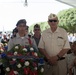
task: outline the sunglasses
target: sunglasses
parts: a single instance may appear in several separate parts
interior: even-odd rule
[[[57,20],[49,20],[49,22],[57,22]]]

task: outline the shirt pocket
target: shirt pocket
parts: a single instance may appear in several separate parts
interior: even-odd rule
[[[64,44],[64,39],[62,37],[58,37],[57,40],[57,42],[58,46],[62,46],[63,48]]]

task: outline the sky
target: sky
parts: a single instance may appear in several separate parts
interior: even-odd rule
[[[50,13],[54,13],[57,14],[58,12],[63,10],[66,9],[73,8],[71,6],[61,3],[55,0],[27,0],[27,6],[25,6],[25,0],[0,0],[0,31],[12,31],[16,26],[16,22],[17,24],[18,20],[22,19],[26,19],[27,23],[28,26],[32,26],[30,25],[34,24],[38,22],[42,22],[47,21],[48,16]]]

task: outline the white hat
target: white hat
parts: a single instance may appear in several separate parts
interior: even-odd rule
[[[58,19],[56,15],[52,13],[48,16],[48,19],[57,18]]]

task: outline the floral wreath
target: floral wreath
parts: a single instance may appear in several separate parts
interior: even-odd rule
[[[4,68],[6,75],[43,75],[44,69],[44,61],[43,57],[40,53],[40,52],[37,51],[36,48],[31,45],[31,42],[29,38],[28,40],[30,44],[29,46],[21,46],[20,44],[16,44],[11,50],[2,52],[0,55],[2,59],[2,62],[4,66]]]

